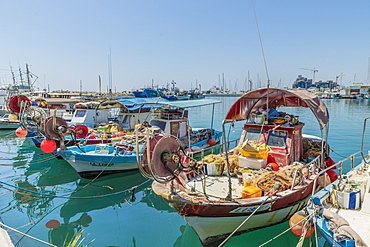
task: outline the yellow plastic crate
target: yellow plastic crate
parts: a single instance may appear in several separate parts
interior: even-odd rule
[[[261,149],[257,152],[246,151],[242,149],[240,151],[241,156],[252,158],[259,159],[266,159],[268,155],[268,150],[266,149]]]

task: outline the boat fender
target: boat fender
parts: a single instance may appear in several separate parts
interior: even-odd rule
[[[336,164],[335,163],[330,157],[326,157],[325,160],[326,167],[331,167],[331,169],[336,169],[336,166],[332,166]]]
[[[307,237],[309,237],[315,230],[314,224],[311,218],[311,221],[307,214],[304,210],[302,210],[297,212],[289,219],[289,225],[292,232],[296,235],[300,237],[302,236]]]

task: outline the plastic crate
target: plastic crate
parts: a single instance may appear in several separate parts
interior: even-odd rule
[[[239,166],[245,168],[258,169],[265,168],[267,163],[267,158],[263,159],[248,158],[248,157],[239,156]]]
[[[242,149],[240,151],[241,156],[252,158],[259,159],[266,159],[268,155],[268,150],[266,149],[260,149],[258,152],[246,151]]]

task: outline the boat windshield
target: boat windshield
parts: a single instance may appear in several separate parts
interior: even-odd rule
[[[263,130],[256,128],[248,128],[246,136],[246,139],[250,141],[260,141],[261,137],[263,136],[264,130]]]
[[[265,143],[269,146],[274,147],[285,148],[286,146],[286,140],[288,135],[287,131],[270,130],[268,134],[267,143]]]
[[[159,127],[162,131],[165,131],[166,123],[166,122],[154,120],[151,120],[150,125]]]
[[[84,117],[86,115],[86,111],[77,110],[75,114],[75,117]]]

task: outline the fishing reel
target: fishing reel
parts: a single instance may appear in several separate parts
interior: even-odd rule
[[[15,96],[11,96],[8,101],[8,107],[12,113],[13,112],[15,114],[21,113],[21,111],[22,111],[29,106],[33,105],[32,104],[30,100],[27,96],[21,95],[13,95]]]
[[[165,183],[169,182],[173,180],[182,172],[188,172],[192,171],[195,166],[196,162],[181,146],[179,141],[176,137],[172,136],[154,135],[153,137],[149,138],[149,142],[144,145],[144,151],[142,156],[139,156],[138,163],[140,170],[145,177],[152,179],[160,183]]]
[[[84,125],[68,126],[67,122],[62,118],[60,117],[48,117],[42,124],[42,129],[46,137],[52,139],[61,141],[64,137],[65,136],[70,135],[75,138],[83,139],[87,136],[89,132],[88,127]]]

